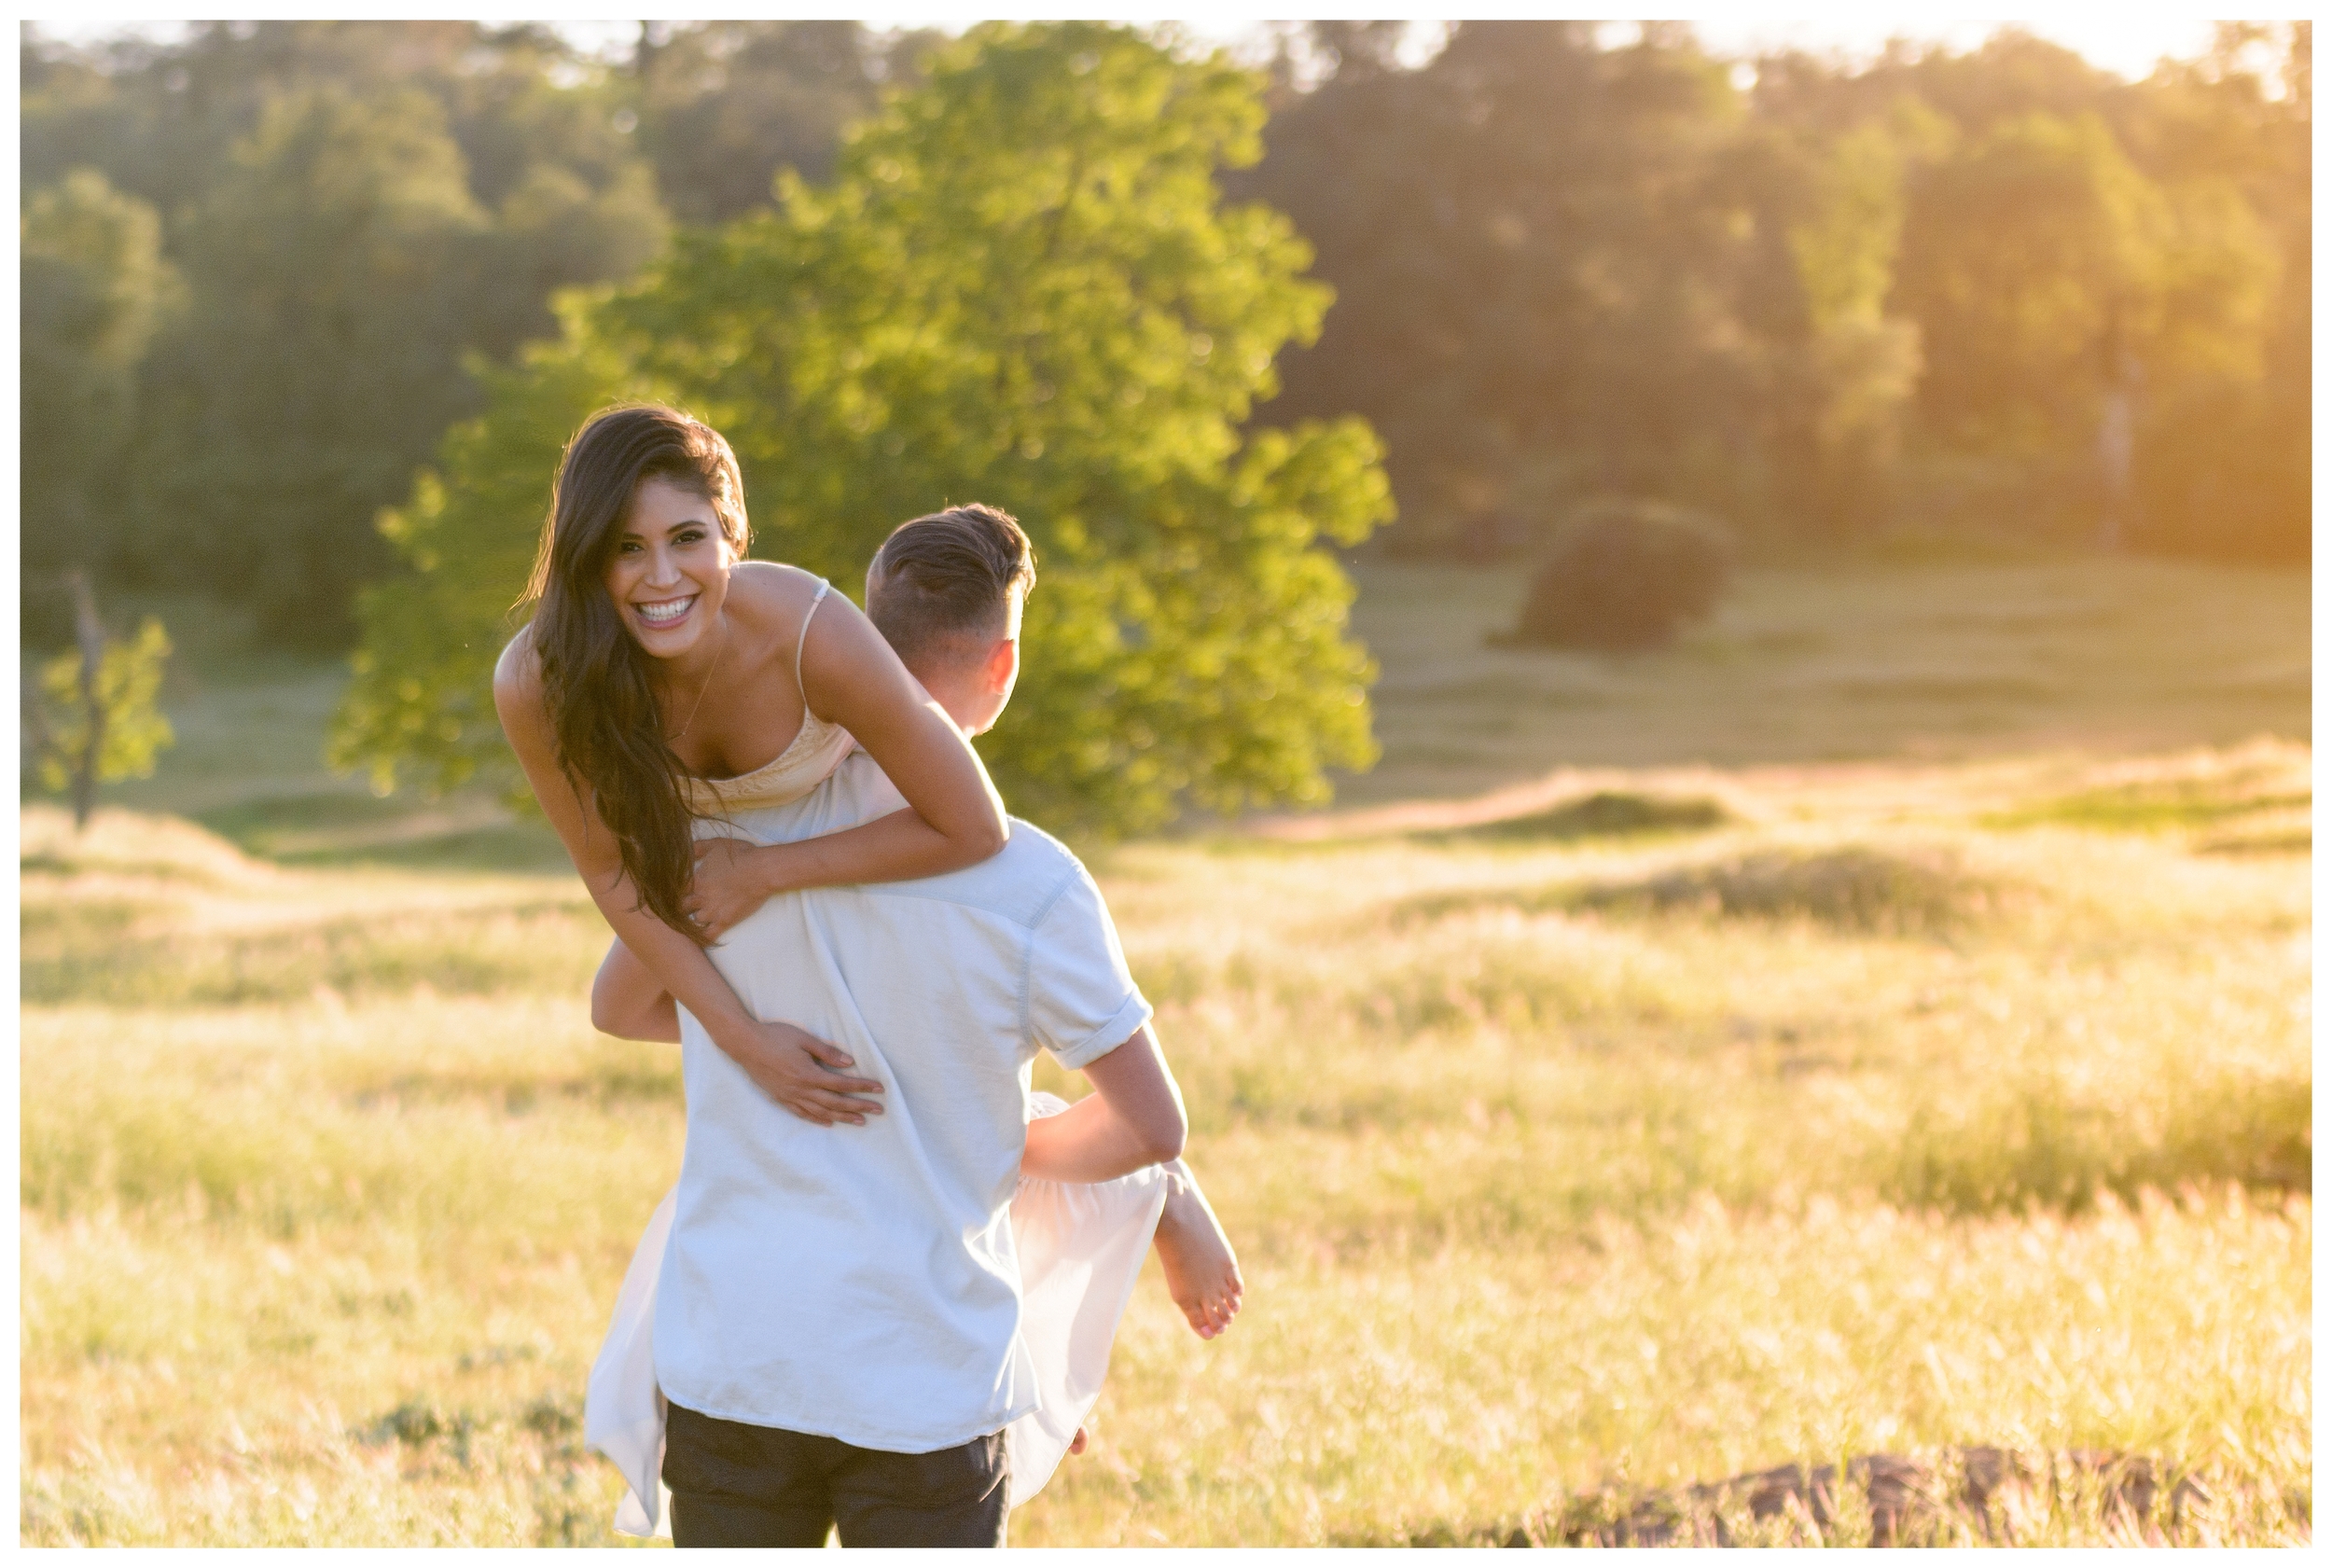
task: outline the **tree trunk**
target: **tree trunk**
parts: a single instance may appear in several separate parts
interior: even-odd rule
[[[2117,553],[2125,548],[2133,530],[2133,471],[2140,397],[2143,390],[2143,368],[2124,338],[2117,306],[2110,315],[2102,344],[2106,390],[2101,411],[2095,451],[2102,494],[2098,535],[2098,546],[2107,553]]]
[[[106,715],[101,691],[100,679],[106,641],[86,575],[77,569],[67,576],[76,601],[76,632],[81,657],[79,685],[89,725],[80,756],[71,762],[71,790],[76,832],[83,831],[92,812],[104,744]]]

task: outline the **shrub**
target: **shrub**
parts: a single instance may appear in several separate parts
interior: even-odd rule
[[[1714,518],[1651,501],[1611,500],[1587,503],[1575,509],[1556,534],[1535,578],[1510,643],[1624,651],[1665,646],[1683,624],[1709,613],[1731,575],[1732,548],[1728,531]]]

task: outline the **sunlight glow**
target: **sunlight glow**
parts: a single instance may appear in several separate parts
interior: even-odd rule
[[[1956,52],[1973,50],[1999,28],[2015,26],[2075,50],[2095,64],[2131,80],[2144,78],[2161,57],[2192,59],[2209,49],[2212,21],[2134,11],[2075,10],[2022,21],[1952,20],[1924,7],[1832,7],[1825,14],[1749,18],[1737,13],[1690,22],[1713,53],[1745,56],[1787,47],[1859,61],[1875,58],[1892,37],[1945,45]],[[1176,23],[1197,40],[1228,46],[1236,55],[1257,63],[1270,57],[1276,35],[1301,23],[1256,21],[1229,12],[1180,18]],[[86,46],[130,34],[163,40],[183,36],[189,24],[180,21],[134,21],[86,12],[69,18],[37,21],[29,24],[47,36]],[[640,23],[632,21],[568,20],[550,24],[586,51],[606,59],[627,56]],[[934,26],[957,33],[981,17],[948,7],[864,19],[874,28]],[[1420,20],[1400,52],[1404,64],[1421,64],[1437,49],[1447,23]],[[1148,22],[1153,19],[1130,16],[1122,20]]]

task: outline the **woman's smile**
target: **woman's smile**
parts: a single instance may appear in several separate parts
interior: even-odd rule
[[[697,602],[699,595],[693,592],[683,597],[649,602],[634,602],[632,608],[645,625],[657,629],[667,629],[676,625],[687,617]]]

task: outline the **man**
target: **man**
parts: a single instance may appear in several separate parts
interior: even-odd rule
[[[670,1404],[663,1468],[676,1545],[819,1545],[832,1525],[845,1545],[1001,1545],[1010,1493],[1005,1428],[1035,1408],[1036,1372],[1020,1335],[1020,1278],[1007,1212],[1026,1145],[1032,1174],[1098,1183],[1177,1156],[1187,1123],[1097,888],[1065,847],[1019,822],[1005,851],[976,867],[923,881],[783,894],[737,922],[712,956],[754,1014],[789,1021],[847,1051],[854,1073],[883,1084],[881,1111],[859,1126],[812,1127],[772,1103],[616,948],[594,992],[594,1020],[612,1034],[683,1038],[689,1139],[654,1307],[654,1371]],[[1001,511],[965,506],[901,526],[869,567],[868,614],[934,698],[971,734],[994,722],[1017,680],[1019,611],[1034,573],[1025,534]],[[896,809],[898,795],[861,753],[799,802],[742,814],[738,825],[765,843],[831,832]],[[1236,1265],[1194,1189],[1175,1193],[1184,1229],[1201,1215],[1216,1247],[1171,1248],[1170,1283],[1201,1333],[1227,1324],[1239,1300]],[[1098,1092],[1065,1112],[1026,1125],[1027,1065],[1040,1048],[1089,1075]],[[715,854],[699,876],[717,895],[725,856]]]

